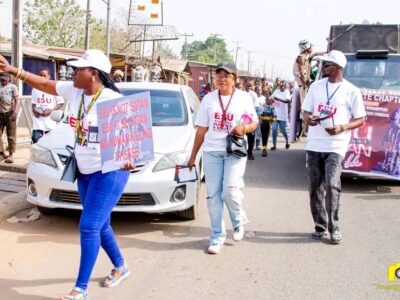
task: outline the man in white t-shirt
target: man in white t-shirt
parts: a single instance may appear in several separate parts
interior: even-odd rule
[[[278,126],[286,141],[285,149],[289,149],[290,145],[288,141],[288,136],[286,130],[286,126],[288,119],[288,104],[291,100],[291,96],[289,91],[287,88],[287,84],[285,81],[281,81],[278,89],[275,90],[271,96],[274,101],[275,110],[277,115],[276,121],[272,125],[273,147],[270,147],[272,151],[276,150],[278,130]]]
[[[32,89],[32,110],[33,114],[32,119],[33,126],[32,127],[32,142],[35,143],[45,134],[52,130],[56,126],[56,122],[51,119],[50,115],[53,110],[60,110],[63,106],[65,100],[61,97],[45,93],[36,89]],[[50,70],[47,68],[40,68],[38,75],[44,78],[50,79]]]
[[[328,77],[314,82],[310,87],[302,106],[303,114],[303,120],[310,125],[307,140],[306,149],[309,184],[310,206],[315,225],[315,232],[311,235],[315,239],[322,239],[328,230],[330,234],[331,243],[338,244],[343,240],[338,225],[339,215],[339,201],[341,190],[341,184],[340,177],[342,169],[342,165],[351,137],[351,130],[364,125],[365,109],[361,93],[359,89],[343,78],[343,71],[347,62],[346,58],[342,52],[333,50],[319,59],[323,62],[323,72]]]

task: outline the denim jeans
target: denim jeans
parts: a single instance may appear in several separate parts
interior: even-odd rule
[[[243,208],[242,203],[244,196],[243,192],[244,186],[243,179],[247,158],[237,158],[231,155],[228,156],[226,152],[211,151],[203,153],[204,163],[204,171],[206,180],[207,192],[207,203],[211,226],[211,231],[210,244],[220,243],[224,244],[226,233],[223,217],[224,201],[227,206],[233,229],[247,222],[247,218]]]
[[[288,136],[286,130],[286,121],[282,121],[276,120],[278,121],[273,122],[272,127],[273,145],[274,146],[276,147],[277,141],[278,130],[278,126],[286,141],[287,144],[288,142]]]
[[[315,225],[315,230],[320,232],[328,230],[331,233],[338,229],[339,214],[341,187],[341,181],[340,179],[342,168],[343,157],[336,153],[325,153],[309,151],[306,151],[307,159],[307,167],[309,183],[310,206]]]
[[[76,287],[86,289],[99,252],[100,246],[104,249],[106,253],[115,267],[120,267],[125,263],[118,246],[112,229],[110,223],[110,216],[113,208],[119,200],[126,185],[130,171],[119,170],[102,174],[101,170],[91,174],[80,174],[78,178],[78,189],[83,208],[80,220],[80,226],[81,256],[80,261],[79,274],[76,283]]]
[[[32,142],[33,144],[37,143],[40,138],[44,135],[48,133],[49,131],[40,130],[36,129],[35,129],[33,130],[32,131],[32,138],[31,136]]]

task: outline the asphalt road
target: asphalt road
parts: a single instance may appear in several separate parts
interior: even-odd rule
[[[313,225],[308,203],[307,182],[305,175],[304,152],[301,144],[293,144],[290,150],[283,150],[283,144],[279,144],[277,152],[270,152],[268,158],[261,158],[260,153],[256,151],[256,160],[248,162],[246,174],[245,205],[250,222],[246,228],[246,238],[240,243],[232,242],[230,229],[222,254],[212,256],[205,253],[208,243],[209,225],[203,184],[200,217],[193,221],[183,222],[171,215],[113,214],[113,225],[120,245],[133,274],[119,286],[113,289],[100,288],[98,282],[111,270],[111,265],[102,251],[99,256],[89,287],[91,299],[297,299],[399,299],[400,281],[389,282],[387,276],[389,265],[400,262],[399,241],[400,182],[344,177],[341,212],[341,229],[343,236],[343,244],[332,245],[326,241],[315,241],[310,238]],[[70,290],[74,284],[79,258],[78,213],[65,211],[51,216],[43,216],[40,220],[30,223],[10,224],[4,221],[0,223],[0,299],[26,300],[56,299]],[[15,201],[20,201],[23,197],[19,193]]]

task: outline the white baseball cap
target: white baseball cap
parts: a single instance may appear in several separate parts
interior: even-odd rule
[[[83,55],[79,59],[67,62],[68,65],[79,68],[90,67],[103,71],[109,74],[111,70],[112,65],[107,57],[102,51],[94,49],[90,49],[86,51],[85,51]]]
[[[319,57],[317,58],[323,61],[327,61],[332,62],[339,66],[343,68],[345,68],[346,64],[347,64],[347,60],[345,56],[341,51],[335,50],[331,50],[330,52]]]

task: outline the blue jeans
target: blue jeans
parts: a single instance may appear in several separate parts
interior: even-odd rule
[[[130,171],[119,170],[103,174],[99,171],[91,174],[80,174],[78,178],[78,189],[83,208],[80,221],[80,226],[81,256],[80,261],[79,274],[76,283],[76,287],[86,289],[99,252],[100,246],[104,249],[106,253],[115,267],[120,267],[125,263],[118,246],[112,229],[110,223],[110,218],[112,210],[119,200],[126,185]]]
[[[287,144],[288,142],[288,136],[286,130],[286,121],[280,121],[278,120],[274,122],[273,121],[272,128],[273,144],[276,148],[277,140],[278,130],[278,126],[286,141]]]
[[[243,208],[242,203],[244,196],[243,192],[244,186],[243,179],[247,158],[237,158],[231,155],[229,157],[226,152],[211,151],[203,153],[204,163],[204,171],[206,180],[207,192],[207,203],[211,226],[211,231],[210,244],[224,243],[226,235],[225,224],[224,225],[223,215],[224,201],[227,206],[232,224],[232,227],[235,228],[247,222],[247,218]]]
[[[48,133],[49,131],[40,130],[36,129],[32,130],[32,138],[31,136],[33,144],[37,143],[40,138],[44,135]]]

